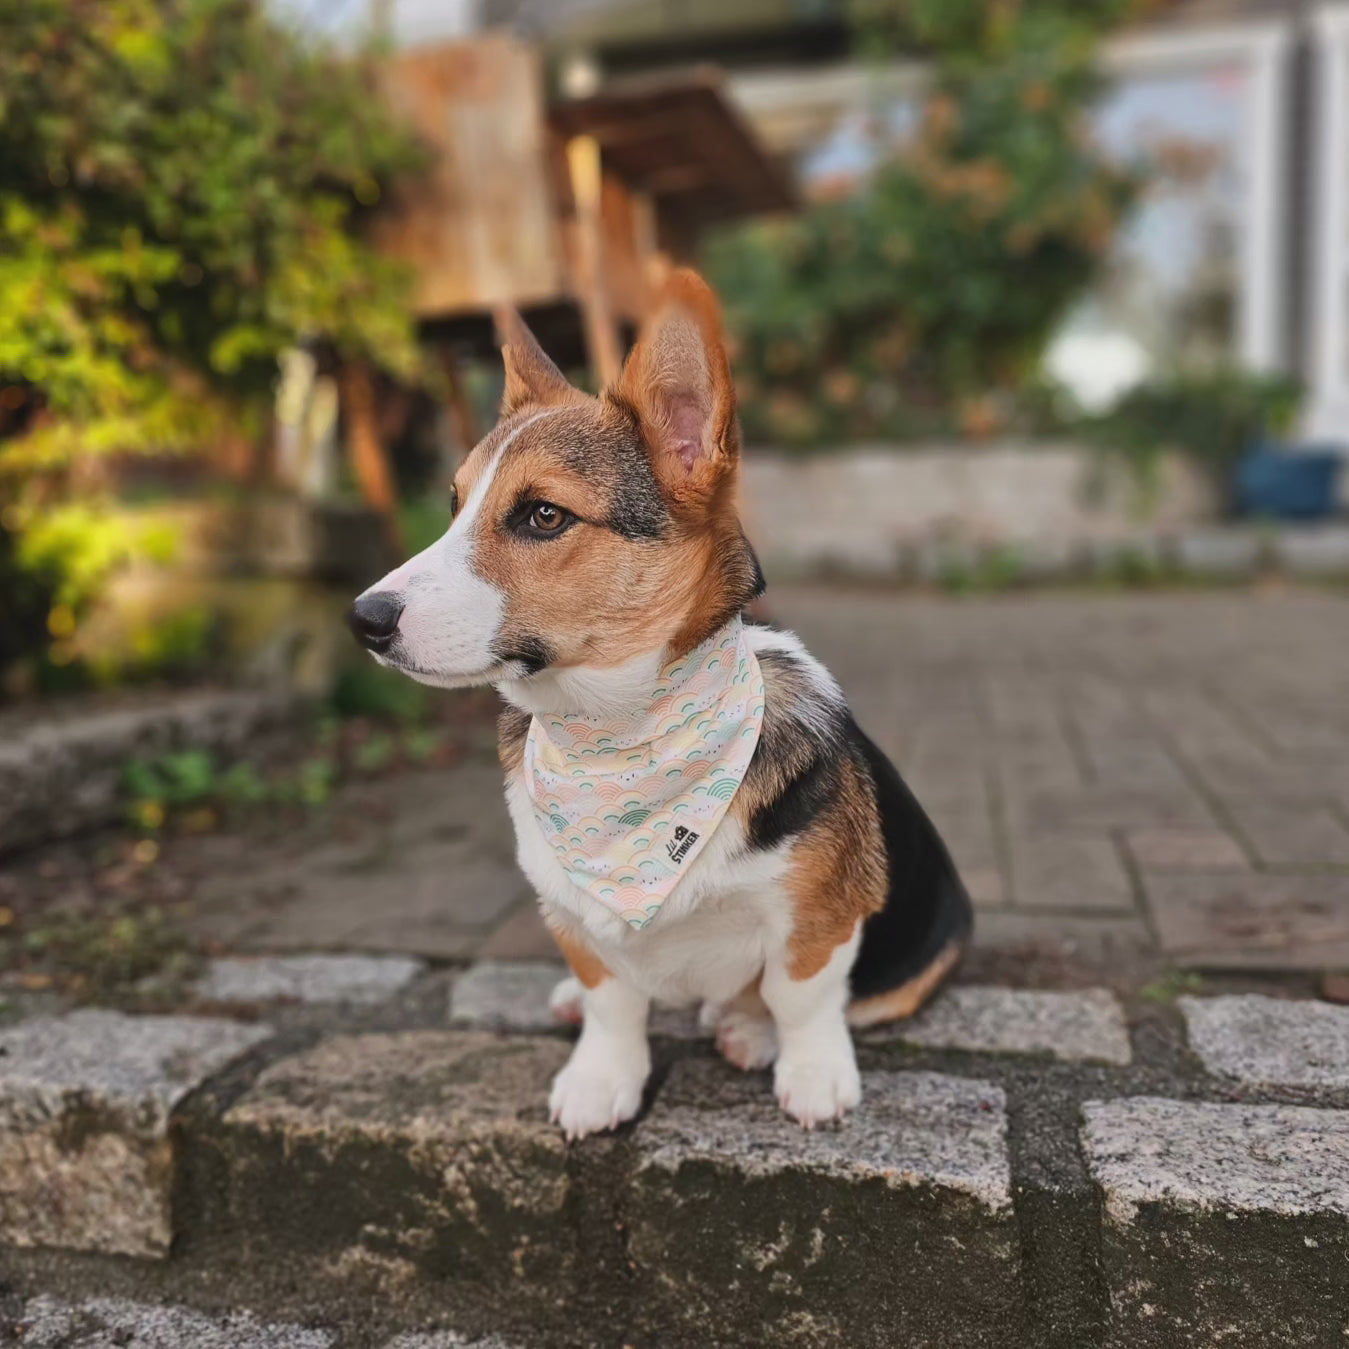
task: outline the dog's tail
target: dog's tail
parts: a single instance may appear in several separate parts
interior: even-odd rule
[[[853,971],[848,1019],[853,1026],[862,1027],[913,1015],[953,971],[968,945],[973,927],[973,911],[969,896],[938,832],[892,763],[854,724],[849,728],[872,776],[888,862],[889,884],[886,906],[867,920]]]

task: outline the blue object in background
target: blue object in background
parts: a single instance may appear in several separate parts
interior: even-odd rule
[[[1320,519],[1334,514],[1337,503],[1337,484],[1345,455],[1337,449],[1313,446],[1292,448],[1273,442],[1263,442],[1253,446],[1237,465],[1235,483],[1238,510],[1243,514],[1281,519]]]

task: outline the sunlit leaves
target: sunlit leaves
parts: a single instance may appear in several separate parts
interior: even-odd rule
[[[1099,268],[1138,183],[1134,175],[1105,161],[1082,128],[1100,82],[1094,53],[1102,34],[1130,8],[1129,0],[855,0],[853,9],[873,54],[922,56],[929,72],[910,133],[889,147],[872,176],[853,196],[816,203],[795,220],[740,229],[717,243],[709,258],[739,344],[744,417],[750,433],[797,441],[1007,429],[1057,321]]]

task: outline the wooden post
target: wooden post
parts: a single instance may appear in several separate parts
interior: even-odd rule
[[[587,347],[594,370],[601,383],[607,385],[617,380],[622,365],[622,349],[603,281],[603,234],[601,208],[602,174],[599,142],[593,137],[582,135],[569,140],[566,148],[569,174],[576,211],[577,241],[577,270],[576,283],[586,331]]]
[[[649,311],[655,297],[660,291],[671,270],[670,258],[660,250],[655,203],[650,195],[643,192],[633,192],[632,199],[634,222],[634,247],[640,266],[644,292],[642,303],[644,316]]]
[[[447,388],[447,406],[451,423],[461,452],[461,462],[476,445],[480,437],[475,414],[465,388],[461,364],[453,348],[447,345],[441,348],[441,365]]]
[[[355,360],[343,364],[341,376],[342,399],[345,406],[354,473],[365,501],[381,517],[389,543],[399,558],[405,552],[397,517],[397,493],[391,466],[380,438],[372,372],[366,360]]]

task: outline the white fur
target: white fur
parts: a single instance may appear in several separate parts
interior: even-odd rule
[[[843,1017],[848,978],[859,936],[838,949],[826,968],[810,980],[794,981],[786,974],[792,917],[782,889],[793,844],[750,850],[741,823],[727,815],[663,905],[657,922],[636,931],[572,882],[538,827],[521,769],[508,775],[506,797],[516,832],[519,864],[536,889],[547,922],[590,949],[613,975],[582,995],[584,1029],[572,1059],[554,1084],[553,1112],[569,1136],[580,1136],[631,1117],[638,1107],[646,1071],[645,1018],[648,999],[675,1006],[693,1003],[727,1004],[762,975],[766,1000],[777,1024],[751,1025],[752,1016],[736,1016],[725,1051],[743,1067],[766,1067],[778,1051],[777,1092],[786,1109],[808,1127],[841,1114],[858,1100],[858,1080],[851,1042]],[[637,696],[643,702],[665,655],[658,650],[612,670],[572,671],[499,684],[501,693],[531,712],[566,711],[605,716]],[[569,1011],[577,990],[565,980],[552,999],[554,1009]],[[632,1033],[635,1025],[643,1043],[639,1053]]]
[[[483,505],[507,447],[528,427],[557,409],[531,415],[505,439],[492,456],[444,536],[380,580],[364,593],[393,592],[404,600],[397,641],[386,653],[375,653],[375,659],[426,684],[447,688],[464,687],[491,681],[510,672],[495,659],[493,644],[500,630],[506,604],[504,592],[479,575],[473,566]]]
[[[825,967],[809,979],[795,979],[789,974],[787,964],[777,957],[767,961],[759,992],[773,1016],[779,1042],[775,1071],[775,1089],[780,1105],[806,1128],[840,1117],[860,1101],[860,1081],[846,1015],[849,976],[861,935],[860,921],[850,941],[837,947]]]
[[[649,998],[622,980],[606,979],[583,993],[584,1018],[580,1037],[567,1064],[555,1078],[550,1096],[550,1116],[569,1140],[618,1125],[636,1115],[651,1063],[646,1031]]]
[[[824,740],[834,733],[838,711],[846,706],[842,690],[832,675],[805,647],[794,632],[749,625],[745,629],[748,644],[756,653],[774,651],[789,655],[806,676],[811,686],[813,697],[809,699],[798,698],[792,708],[793,715],[819,739]]]
[[[527,678],[498,680],[495,685],[506,700],[532,714],[584,712],[588,716],[607,718],[644,710],[651,700],[651,691],[666,660],[666,651],[662,648],[641,654],[620,665],[603,669],[588,667],[549,667]]]
[[[715,1026],[717,1048],[728,1061],[742,1070],[751,1071],[770,1067],[779,1053],[776,1026],[766,1007],[747,1007],[734,1005],[722,1011]]]

